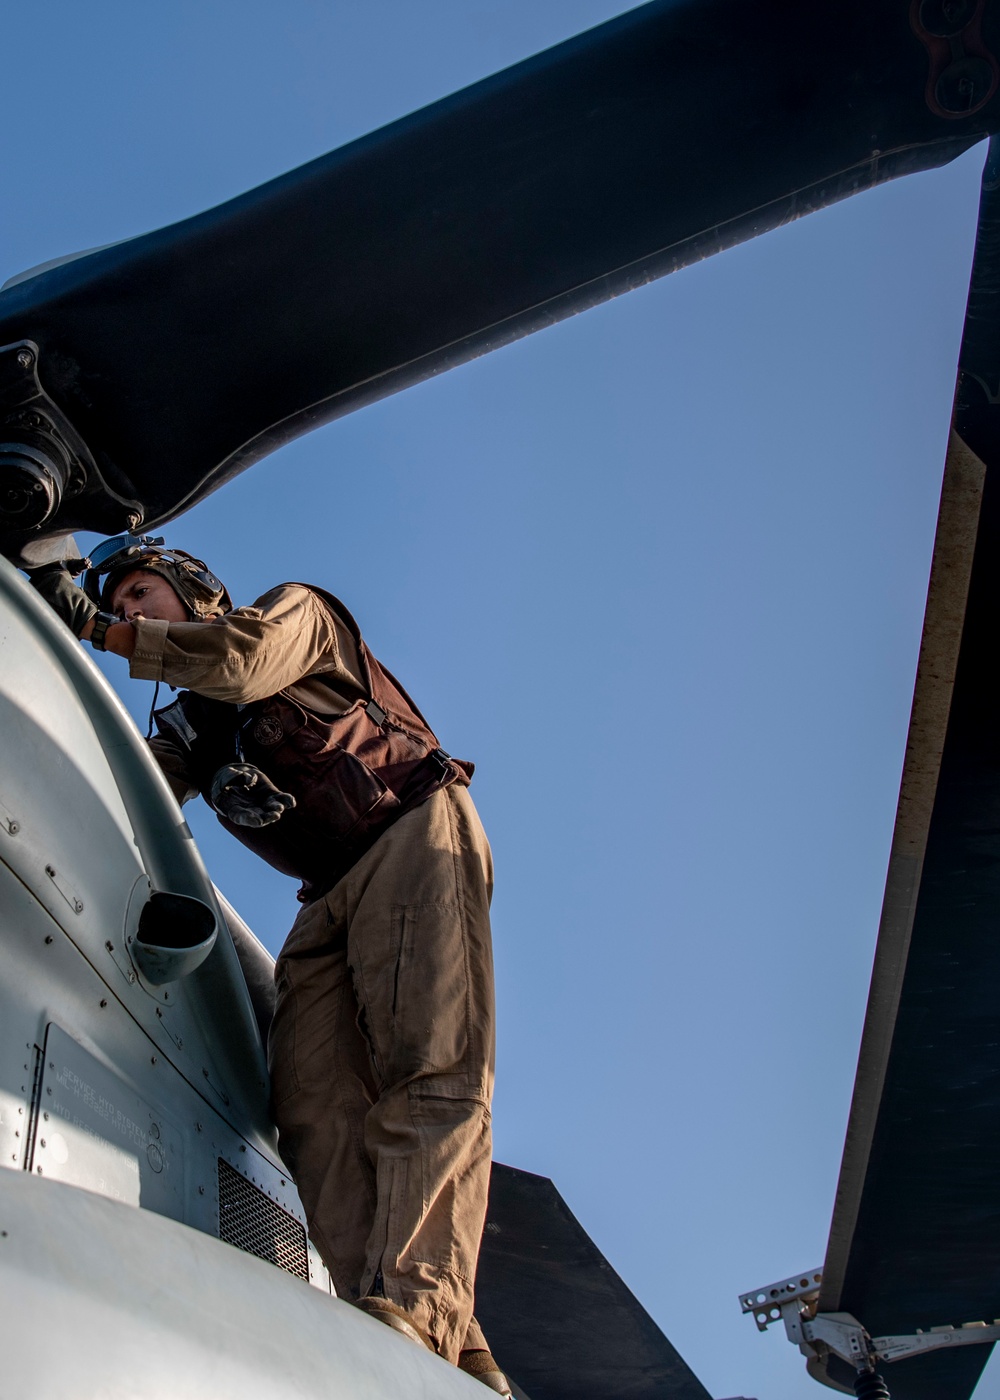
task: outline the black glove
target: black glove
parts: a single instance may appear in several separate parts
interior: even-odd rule
[[[72,576],[60,562],[30,571],[29,576],[32,585],[79,638],[87,623],[98,613],[98,607],[73,580]]]
[[[211,787],[210,798],[213,807],[218,813],[237,825],[248,827],[262,827],[278,821],[286,812],[297,805],[293,796],[278,789],[262,771],[244,762],[222,766],[214,775]]]

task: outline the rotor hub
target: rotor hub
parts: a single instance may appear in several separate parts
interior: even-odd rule
[[[32,530],[44,524],[56,511],[61,501],[66,482],[66,465],[38,446],[22,442],[0,442],[0,529]]]

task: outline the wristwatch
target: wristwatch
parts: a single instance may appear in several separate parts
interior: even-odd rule
[[[100,611],[95,615],[93,629],[89,639],[93,647],[100,651],[106,651],[106,637],[109,627],[118,623],[121,619],[114,614]]]

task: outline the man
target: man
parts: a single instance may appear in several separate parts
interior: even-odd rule
[[[240,609],[201,560],[128,535],[101,547],[81,591],[62,566],[34,572],[32,581],[80,638],[129,660],[131,676],[182,688],[177,700],[157,713],[151,748],[180,802],[202,793],[231,832],[283,872],[299,877],[303,905],[276,963],[277,1003],[267,1051],[280,1150],[297,1183],[314,1240],[342,1297],[506,1395],[511,1393],[473,1316],[473,1282],[486,1205],[491,1153],[490,1109],[494,1062],[493,979],[489,923],[492,867],[488,844],[467,790],[473,767],[447,756],[408,695],[368,651],[353,618],[339,601],[316,587],[285,583]]]

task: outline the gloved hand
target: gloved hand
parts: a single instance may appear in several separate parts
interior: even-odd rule
[[[296,807],[295,799],[291,794],[280,791],[263,772],[251,765],[244,763],[233,763],[220,768],[214,775],[210,792],[211,805],[218,813],[237,825],[248,827],[262,827],[278,821],[286,811]]]
[[[29,578],[32,585],[45,599],[59,616],[71,629],[78,638],[87,624],[98,613],[98,607],[74,581],[71,575],[62,563],[55,563],[29,571]]]

